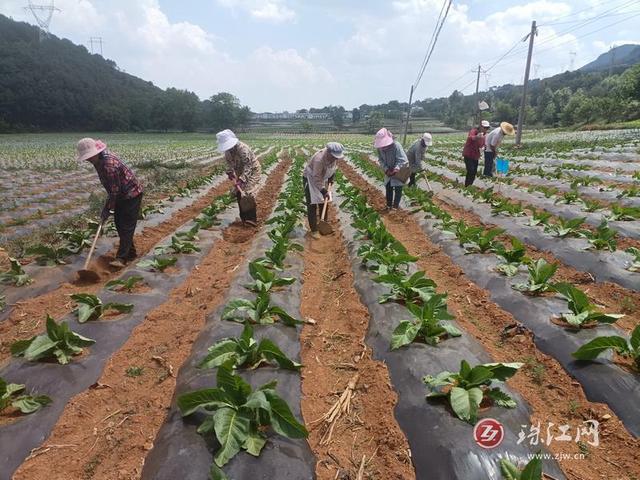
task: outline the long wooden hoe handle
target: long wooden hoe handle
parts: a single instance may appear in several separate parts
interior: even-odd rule
[[[321,216],[321,220],[324,221],[329,199],[327,198],[325,198],[323,207]]]
[[[92,244],[85,262],[83,270],[87,270],[89,264],[93,254],[99,237],[104,223],[100,223],[97,230]]]

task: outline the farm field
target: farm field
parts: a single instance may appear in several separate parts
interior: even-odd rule
[[[109,230],[99,240],[94,267],[101,277],[97,284],[79,284],[75,274],[86,258],[104,195],[93,168],[74,162],[74,144],[82,135],[5,135],[0,146],[0,247],[0,479],[307,479],[640,479],[640,138],[637,131],[525,132],[525,147],[517,150],[507,141],[501,154],[510,160],[509,174],[493,178],[478,177],[473,187],[464,188],[463,133],[435,134],[416,188],[405,187],[401,211],[386,211],[382,178],[370,135],[240,135],[261,159],[263,174],[258,195],[258,227],[242,228],[213,134],[97,134],[143,178],[147,191],[135,239],[140,259],[118,273],[108,268],[117,240]],[[307,233],[302,171],[306,160],[329,140],[345,143],[346,157],[340,162],[328,218],[334,234],[313,240]],[[482,419],[494,419],[490,429],[474,428]]]

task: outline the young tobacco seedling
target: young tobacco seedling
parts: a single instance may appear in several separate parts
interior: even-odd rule
[[[165,254],[171,252],[175,254],[189,254],[199,252],[200,248],[191,241],[183,240],[174,234],[171,239],[171,244],[163,246],[156,247],[155,252],[157,254]]]
[[[24,394],[25,385],[19,384],[8,383],[0,376],[0,413],[10,405],[24,414],[34,413],[53,401],[48,396],[44,395],[33,396]]]
[[[125,279],[118,279],[112,280],[106,283],[105,286],[107,289],[115,291],[119,290],[121,291],[125,291],[130,294],[138,284],[145,279],[141,276],[137,275],[133,275]]]
[[[6,285],[10,284],[19,287],[30,284],[32,280],[28,274],[24,270],[22,266],[16,258],[9,257],[10,266],[9,270],[4,272],[0,273],[0,284],[4,284]]]
[[[494,381],[503,382],[512,376],[522,367],[524,363],[492,363],[478,365],[472,368],[467,361],[462,359],[459,372],[454,373],[445,371],[435,376],[425,376],[423,381],[429,389],[428,399],[446,398],[449,402],[452,409],[458,418],[471,424],[476,422],[479,408],[483,400],[490,400],[497,405],[506,408],[515,408],[516,402],[498,387],[489,388]]]
[[[603,220],[594,233],[589,230],[583,231],[583,235],[589,242],[591,246],[587,248],[593,248],[597,250],[603,250],[616,251],[617,247],[616,237],[617,235],[617,231],[609,227],[607,221]]]
[[[581,217],[568,220],[558,216],[557,223],[553,224],[547,224],[544,229],[545,233],[550,233],[554,236],[562,238],[573,236],[580,236],[583,232],[578,228],[585,223],[587,217]]]
[[[446,294],[434,294],[419,306],[412,303],[406,304],[407,308],[415,319],[402,321],[393,332],[391,340],[391,349],[394,350],[420,339],[429,345],[436,346],[444,336],[453,337],[460,337],[462,334],[458,329],[445,321],[454,319],[454,317],[447,312]]]
[[[73,253],[65,247],[56,248],[43,245],[38,245],[27,248],[26,253],[28,255],[36,255],[36,262],[42,266],[49,266],[62,265],[66,264],[64,258]]]
[[[581,198],[579,192],[576,190],[571,190],[566,192],[559,198],[553,203],[557,204],[559,203],[568,204],[575,204],[581,202]]]
[[[379,303],[384,303],[392,301],[406,303],[404,304],[425,302],[435,294],[436,285],[434,281],[426,277],[425,271],[418,271],[409,277],[401,273],[389,273],[375,277],[373,280],[378,283],[388,284],[392,290],[391,292],[380,296]]]
[[[78,229],[74,230],[67,230],[55,232],[67,240],[66,248],[72,253],[77,254],[85,248],[91,246],[92,241],[95,231],[91,231],[90,229]]]
[[[537,295],[552,289],[552,286],[549,282],[557,270],[559,266],[558,264],[550,264],[541,258],[534,262],[528,264],[529,279],[527,284],[519,284],[513,285],[513,288],[524,293],[528,293],[532,295]]]
[[[78,294],[72,294],[70,297],[77,303],[77,307],[74,311],[77,315],[79,323],[84,323],[87,321],[99,319],[107,310],[115,310],[121,313],[127,313],[131,312],[133,308],[133,304],[125,304],[112,302],[104,304],[101,299],[94,295],[85,293],[80,293]]]
[[[630,247],[625,250],[625,252],[630,254],[634,256],[634,258],[627,268],[627,270],[631,271],[632,272],[640,272],[640,249],[639,249],[635,247]]]
[[[270,295],[266,292],[260,292],[254,301],[243,299],[232,299],[223,310],[222,315],[223,320],[235,321],[241,323],[266,324],[274,324],[278,318],[284,324],[288,326],[295,326],[303,322],[289,315],[283,308],[270,304]]]
[[[278,288],[293,284],[295,282],[295,278],[291,277],[279,277],[274,271],[270,270],[262,265],[257,261],[253,261],[249,263],[249,272],[255,283],[245,285],[245,288],[256,293],[263,292],[269,292]]]
[[[569,283],[558,283],[553,285],[553,289],[567,300],[570,313],[562,313],[561,318],[565,320],[569,326],[576,328],[586,327],[592,324],[597,323],[612,324],[625,315],[621,314],[608,314],[600,312],[595,305],[591,304],[586,294]]]
[[[622,356],[633,360],[635,368],[640,370],[640,325],[637,325],[633,331],[629,340],[620,336],[606,336],[598,337],[585,344],[572,354],[575,359],[582,360],[593,360],[601,354],[610,349]]]
[[[611,214],[608,218],[609,221],[634,221],[640,219],[640,207],[627,207],[616,204],[612,204],[611,207]]]
[[[494,239],[506,231],[501,228],[493,228],[488,230],[482,230],[475,238],[467,240],[470,246],[466,247],[467,253],[482,253],[493,252],[497,250],[501,247],[503,248],[503,245]]]
[[[549,225],[549,219],[553,216],[549,212],[542,210],[538,211],[534,209],[531,209],[532,215],[528,223],[529,227],[530,226]]]
[[[16,341],[11,346],[11,354],[14,356],[23,356],[30,361],[35,361],[50,358],[54,358],[61,364],[67,364],[70,360],[72,356],[78,355],[82,352],[83,348],[93,345],[95,341],[91,339],[84,337],[70,330],[69,325],[65,322],[57,324],[51,316],[47,315],[46,326],[46,333],[27,340]]]
[[[511,237],[510,240],[512,246],[512,250],[508,250],[501,244],[496,250],[496,254],[504,259],[504,263],[499,264],[496,268],[497,271],[509,277],[513,276],[517,273],[519,268],[522,263],[527,263],[531,260],[526,255],[526,249],[524,243],[515,237]]]
[[[528,462],[522,469],[505,458],[500,459],[500,467],[504,480],[542,480],[542,461],[539,457],[535,457]]]
[[[230,362],[233,368],[245,368],[254,369],[263,364],[274,363],[283,369],[295,370],[300,369],[302,365],[291,360],[285,355],[275,343],[268,339],[264,338],[258,342],[253,336],[253,328],[248,324],[246,324],[240,337],[238,338],[226,338],[209,347],[208,353],[198,366],[198,368],[214,368]]]
[[[584,210],[588,212],[596,212],[600,210],[604,209],[604,205],[599,202],[600,201],[588,199],[584,199]]]
[[[197,235],[201,227],[197,224],[190,229],[185,231],[176,232],[175,237],[184,242],[189,242],[198,241],[199,239]]]
[[[153,259],[143,260],[137,264],[138,267],[143,268],[150,268],[151,270],[163,272],[167,268],[176,264],[177,260],[177,257],[170,257],[166,258],[158,257],[154,257]]]
[[[295,419],[288,405],[275,391],[277,382],[273,381],[255,390],[239,376],[234,374],[229,364],[224,364],[217,369],[217,387],[193,391],[179,396],[177,402],[179,409],[184,417],[199,411],[205,414],[206,418],[197,429],[198,433],[206,436],[215,435],[221,445],[214,458],[216,466],[221,467],[228,463],[234,456],[242,450],[257,457],[266,443],[267,439],[263,432],[269,427],[279,434],[292,439],[306,438],[308,433],[305,427]]]

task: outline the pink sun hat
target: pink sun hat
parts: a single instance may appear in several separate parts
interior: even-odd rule
[[[95,140],[91,138],[83,138],[78,142],[77,147],[77,161],[80,162],[87,160],[97,155],[103,151],[107,148],[106,144],[100,140]]]
[[[374,143],[374,148],[383,148],[390,145],[394,142],[391,132],[386,129],[387,128],[382,128],[376,133]]]

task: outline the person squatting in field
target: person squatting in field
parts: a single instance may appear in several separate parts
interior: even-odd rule
[[[422,164],[427,148],[433,144],[431,133],[424,133],[422,138],[415,140],[406,153],[411,171],[408,186],[415,186],[416,182],[416,175],[423,170]]]
[[[311,236],[316,239],[320,238],[318,231],[318,210],[322,208],[325,200],[330,201],[330,190],[334,180],[335,173],[337,169],[337,160],[344,158],[344,147],[339,143],[331,142],[326,144],[326,147],[314,154],[306,164],[303,173],[303,186],[304,184],[308,220]]]
[[[119,238],[119,246],[114,260],[109,265],[115,268],[122,268],[130,261],[136,258],[137,254],[134,242],[134,236],[143,196],[143,187],[130,168],[115,155],[107,150],[107,145],[101,141],[90,138],[84,138],[77,143],[77,158],[78,162],[87,161],[93,165],[108,196],[101,213],[101,222],[104,224],[112,213]]]
[[[505,135],[514,135],[515,131],[514,126],[507,122],[501,122],[500,126],[491,131],[485,138],[485,150],[484,155],[485,161],[483,175],[485,176],[492,177],[494,169],[494,161],[498,152],[498,148],[502,142]]]
[[[250,147],[239,140],[232,130],[226,129],[216,134],[218,151],[224,153],[227,169],[227,175],[234,184],[234,188],[239,208],[240,218],[244,225],[257,226],[257,215],[255,198],[261,175],[261,165]]]
[[[487,120],[482,120],[479,127],[471,129],[466,140],[462,154],[463,156],[466,169],[465,187],[471,186],[476,178],[481,151],[484,146],[485,140],[485,136],[490,124]]]
[[[402,190],[405,180],[394,177],[404,167],[408,167],[408,160],[402,146],[399,142],[395,141],[390,131],[385,128],[381,128],[375,135],[374,145],[378,152],[378,159],[381,167],[385,174],[384,181],[386,192],[386,205],[387,209],[399,209],[402,194]]]

